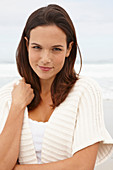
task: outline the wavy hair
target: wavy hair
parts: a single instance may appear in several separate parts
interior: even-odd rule
[[[53,103],[52,107],[54,108],[64,101],[73,86],[78,79],[78,75],[75,71],[74,69],[74,65],[77,55],[77,47],[80,55],[81,63],[79,74],[80,73],[82,65],[82,60],[80,50],[77,43],[77,40],[74,26],[69,16],[65,10],[61,7],[57,5],[53,4],[49,5],[41,8],[33,12],[29,17],[24,28],[21,39],[16,52],[16,59],[18,71],[21,76],[25,78],[26,83],[27,83],[31,84],[32,89],[33,88],[35,96],[31,103],[28,105],[28,109],[31,110],[35,109],[37,107],[41,100],[40,94],[41,90],[40,81],[38,75],[34,72],[29,63],[28,54],[25,37],[27,37],[29,44],[30,35],[30,31],[36,27],[38,26],[53,25],[53,24],[59,27],[66,34],[67,42],[67,48],[69,47],[69,43],[73,40],[73,44],[70,56],[65,58],[65,62],[63,67],[59,73],[58,72],[51,86],[51,95]]]

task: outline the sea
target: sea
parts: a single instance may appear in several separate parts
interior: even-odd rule
[[[80,75],[83,75],[88,76],[96,80],[102,89],[103,93],[103,99],[110,100],[112,100],[113,98],[113,62],[112,64],[108,63],[110,64],[83,64],[82,69]],[[18,73],[16,64],[14,63],[2,63],[4,64],[0,64],[0,87],[1,87],[10,82],[20,77]],[[79,71],[79,66],[77,63],[75,66],[76,73],[78,69]]]

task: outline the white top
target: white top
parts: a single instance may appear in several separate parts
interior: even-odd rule
[[[29,122],[32,135],[34,145],[37,158],[38,165],[39,164],[41,164],[41,156],[42,146],[43,138],[46,126],[48,122],[40,122],[33,120],[29,118]]]
[[[107,159],[113,152],[113,140],[109,134],[105,127],[104,121],[103,110],[103,103],[101,90],[98,84],[95,80],[84,76],[80,76],[79,80],[75,84],[66,98],[59,106],[55,108],[50,118],[46,127],[43,139],[42,149],[41,156],[41,160],[42,164],[44,163],[48,163],[66,159],[72,157],[74,153],[91,145],[97,142],[100,142],[96,161],[96,165],[101,163]],[[21,136],[20,147],[19,160],[20,164],[37,164],[37,159],[31,131],[30,129],[28,117],[28,111],[26,107],[24,117],[22,131]],[[11,93],[14,82],[0,89],[0,132],[2,131],[6,121],[9,111],[11,104]]]

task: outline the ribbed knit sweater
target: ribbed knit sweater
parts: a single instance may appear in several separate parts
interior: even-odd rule
[[[81,76],[79,80],[75,84],[68,95],[64,102],[63,102],[57,107],[56,107],[51,116],[46,127],[43,140],[41,158],[42,163],[47,163],[65,159],[73,156],[73,154],[80,150],[97,142],[99,142],[99,148],[96,163],[96,165],[101,163],[110,156],[113,151],[113,141],[111,137],[107,131],[105,127],[103,115],[103,107],[101,90],[97,82],[90,78]],[[20,164],[37,164],[37,160],[33,142],[31,131],[29,126],[28,117],[28,112],[27,107],[24,114],[23,126],[21,136],[20,149],[19,160]],[[12,92],[14,82],[13,82],[1,88],[0,93],[0,133],[1,133],[5,124],[9,111],[11,103],[11,90]]]

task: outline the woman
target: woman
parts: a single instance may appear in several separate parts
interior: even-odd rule
[[[113,152],[113,141],[104,126],[101,91],[97,83],[93,80],[87,77],[78,76],[74,70],[74,65],[76,58],[78,46],[74,27],[72,22],[66,11],[58,5],[49,5],[46,7],[40,8],[29,17],[25,27],[17,50],[16,57],[18,70],[22,78],[19,82],[17,81],[3,87],[0,92],[1,96],[0,105],[1,110],[0,121],[0,130],[1,134],[0,139],[0,148],[1,152],[0,159],[0,165],[1,169],[11,169],[20,170],[25,169],[30,170],[34,169],[43,170],[47,169],[52,170],[77,170],[82,169],[93,170],[95,165],[104,161]],[[6,148],[2,148],[4,144]],[[17,160],[19,164],[16,164]]]

